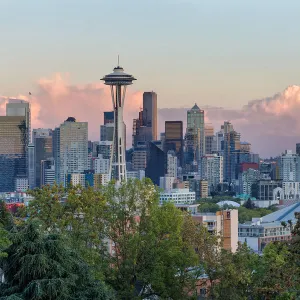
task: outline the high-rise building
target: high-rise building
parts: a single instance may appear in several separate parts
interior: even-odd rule
[[[181,121],[166,121],[165,124],[165,136],[164,151],[166,155],[171,150],[175,152],[179,162],[179,166],[181,166],[182,168],[183,162],[183,122]]]
[[[101,154],[98,154],[98,157],[94,159],[94,168],[95,174],[109,174],[110,158],[103,158],[105,157]]]
[[[50,129],[34,129],[33,132],[34,157],[35,163],[35,187],[41,187],[41,179],[42,175],[41,170],[41,162],[48,159],[53,157],[53,153],[52,146],[53,143],[52,138],[52,130]]]
[[[59,136],[60,136],[59,143],[59,179],[61,183],[65,183],[66,175],[76,173],[81,173],[88,169],[88,122],[77,122],[75,118],[69,117],[64,123],[60,125]]]
[[[283,182],[299,182],[300,180],[300,157],[296,154],[293,153],[292,150],[287,150],[281,155],[280,164],[280,180],[281,178]]]
[[[165,176],[169,176],[174,178],[177,179],[177,175],[178,160],[176,155],[174,151],[168,151],[167,156],[167,175]]]
[[[296,143],[296,154],[300,156],[300,143]]]
[[[111,92],[113,104],[114,116],[114,135],[113,142],[114,142],[112,154],[112,162],[110,166],[111,170],[109,173],[111,179],[113,179],[119,182],[126,180],[126,167],[125,152],[126,148],[125,131],[123,117],[124,102],[125,98],[126,90],[127,86],[132,84],[134,79],[136,80],[133,76],[125,73],[123,68],[119,66],[113,69],[113,73],[109,74],[101,79],[104,80],[105,84],[111,86]]]
[[[218,184],[223,182],[223,157],[216,154],[206,154],[206,155],[202,157],[201,165],[202,163],[201,172],[201,178],[207,180],[208,184],[208,193],[210,194],[218,185]]]
[[[143,97],[143,110],[140,111],[137,119],[133,119],[133,124],[132,145],[133,147],[137,147],[138,142],[149,142],[157,139],[157,94],[154,92],[144,92]]]
[[[48,185],[52,186],[54,184],[55,180],[55,163],[53,158],[49,158],[49,159],[41,161],[41,186]]]
[[[27,147],[31,140],[31,114],[30,103],[26,101],[17,99],[10,99],[8,103],[6,105],[6,116],[21,116],[25,117],[24,124],[25,128],[26,134],[27,134],[25,144],[26,142],[26,147]]]
[[[145,172],[146,177],[150,178],[154,184],[158,185],[159,187],[160,181],[160,177],[163,177],[165,173],[165,168],[164,164],[165,156],[164,152],[161,148],[161,142],[159,141],[152,141],[154,142],[149,142],[147,148],[147,164]]]
[[[223,171],[224,175],[223,176],[224,181],[230,183],[228,184],[232,184],[235,179],[236,169],[236,168],[238,164],[244,161],[237,162],[236,156],[235,155],[240,149],[240,134],[236,132],[233,128],[233,125],[229,122],[225,121],[222,129],[224,129],[224,149],[223,160],[224,164]]]
[[[31,190],[35,188],[35,183],[36,185],[35,178],[35,154],[34,143],[33,145],[32,143],[28,145],[28,181],[29,189]]]
[[[11,192],[15,190],[15,181],[17,177],[26,177],[27,173],[27,164],[26,162],[27,158],[28,142],[27,144],[28,133],[26,125],[26,120],[25,116],[0,116],[0,163],[1,167],[0,178],[0,192]]]
[[[100,141],[113,141],[114,127],[114,123],[107,123],[104,125],[100,125]]]
[[[157,95],[156,93],[152,91],[153,92],[144,92],[143,95],[143,122],[144,126],[152,128],[151,129],[151,139],[146,141],[158,140],[157,139]]]
[[[104,112],[104,125],[111,123],[113,124],[114,122],[114,111],[110,111],[108,112]]]
[[[185,147],[186,151],[185,156],[185,167],[187,171],[197,172],[199,168],[201,158],[205,153],[205,132],[204,115],[204,111],[199,108],[196,103],[191,109],[187,111],[187,125],[185,139]]]
[[[52,140],[53,142],[52,147],[53,151],[53,155],[55,166],[55,182],[58,184],[62,182],[64,182],[64,178],[60,179],[60,127],[57,127],[53,132]]]

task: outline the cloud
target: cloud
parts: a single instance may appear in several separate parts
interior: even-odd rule
[[[253,151],[261,154],[262,157],[274,156],[279,154],[286,149],[291,149],[295,150],[295,143],[300,142],[300,86],[293,85],[289,87],[282,92],[267,98],[251,101],[241,109],[231,109],[211,107],[202,107],[205,111],[205,116],[206,122],[211,122],[214,126],[217,132],[220,128],[221,124],[226,120],[231,122],[236,130],[241,133],[241,140],[245,140],[251,143]],[[159,128],[163,131],[163,122],[166,120],[186,120],[186,113],[187,109],[161,109],[159,112],[160,121]]]
[[[277,155],[286,149],[295,149],[295,143],[300,141],[300,86],[293,86],[289,87],[282,92],[266,98],[252,101],[240,109],[230,109],[222,107],[202,107],[205,111],[206,122],[212,123],[217,132],[225,120],[231,121],[237,131],[241,133],[241,140],[251,142],[253,151],[259,153],[264,157]],[[25,99],[31,102],[32,118],[32,128],[53,128],[60,125],[67,117],[72,116],[81,121],[89,121],[89,139],[94,140],[99,140],[99,127],[103,122],[103,112],[112,110],[112,106],[109,88],[100,82],[80,85],[71,84],[69,74],[56,74],[50,78],[43,78],[38,81],[36,87],[32,92],[32,96],[17,95],[13,98]],[[124,118],[127,128],[127,146],[131,146],[132,124],[132,119],[137,117],[142,101],[142,92],[134,91],[134,87],[127,89]],[[167,109],[159,109],[158,113],[159,127],[159,132],[164,132],[164,121],[169,120],[182,120],[186,125],[186,114],[187,108],[171,108]],[[10,97],[0,95],[0,114],[5,115],[5,105]]]
[[[31,91],[31,96],[18,95],[10,98],[15,98],[28,100],[31,104],[32,118],[32,128],[53,128],[60,125],[69,117],[74,117],[80,121],[87,121],[89,128],[89,137],[93,140],[99,140],[100,134],[100,124],[103,124],[103,111],[112,111],[112,105],[110,89],[101,82],[79,85],[71,85],[69,74],[59,74],[59,73],[50,78],[43,78],[38,81],[35,90]],[[127,89],[125,105],[124,118],[127,128],[127,137],[130,143],[132,132],[132,120],[137,114],[141,105],[142,93],[136,92],[131,88]],[[5,107],[8,97],[0,97],[0,113],[5,115]]]

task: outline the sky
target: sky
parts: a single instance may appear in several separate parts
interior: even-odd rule
[[[36,126],[56,126],[65,119],[64,115],[78,114],[80,118],[90,122],[91,138],[96,138],[104,107],[108,109],[111,102],[104,87],[98,82],[101,77],[110,72],[117,63],[117,55],[120,54],[120,63],[128,73],[132,74],[138,79],[130,89],[126,103],[130,118],[139,109],[142,92],[152,90],[157,92],[161,118],[174,118],[181,109],[192,106],[196,102],[202,108],[207,108],[207,120],[217,127],[221,121],[220,108],[225,111],[224,116],[230,118],[245,139],[253,144],[254,150],[262,152],[266,155],[283,151],[282,138],[287,138],[291,146],[297,138],[298,123],[291,128],[290,110],[300,103],[297,87],[300,83],[299,53],[300,45],[300,1],[263,0],[213,0],[209,1],[195,0],[115,0],[111,1],[91,0],[0,0],[0,92],[2,107],[7,97],[17,97],[32,92],[36,114],[34,120]],[[273,135],[274,146],[262,145],[258,138],[251,135],[250,119],[260,116],[264,121],[263,135]],[[269,117],[271,113],[272,118],[281,117],[278,127],[288,129],[277,135],[269,132],[274,126]],[[45,121],[50,106],[54,115],[53,120]],[[253,112],[255,100],[259,104],[260,114]],[[290,85],[295,87],[288,94],[288,101],[286,90]],[[255,120],[258,127],[263,120]],[[130,119],[126,127],[131,128]],[[99,104],[97,96],[99,91]]]

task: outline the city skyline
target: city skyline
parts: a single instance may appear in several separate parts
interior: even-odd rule
[[[276,156],[284,152],[285,148],[294,149],[295,143],[299,142],[300,121],[298,117],[300,110],[300,86],[288,86],[284,91],[271,96],[252,101],[241,109],[231,109],[224,107],[216,107],[197,104],[205,113],[205,122],[213,124],[215,131],[218,131],[223,122],[229,120],[242,135],[242,139],[252,144],[254,152],[260,153],[262,157]],[[57,74],[51,79],[40,80],[30,95],[18,95],[12,98],[24,99],[31,103],[32,123],[32,128],[53,128],[61,123],[69,116],[89,123],[89,140],[99,140],[99,127],[103,122],[103,111],[111,111],[111,98],[109,89],[99,82],[78,86],[68,83],[62,75]],[[186,125],[186,113],[196,102],[192,102],[190,107],[174,108],[158,108],[158,134],[164,131],[164,121],[183,121],[184,129]],[[143,91],[138,91],[129,87],[124,117],[127,128],[131,128],[132,122],[139,111],[143,101]],[[0,115],[5,115],[6,104],[10,97],[0,96]],[[130,147],[132,137],[129,129],[126,138],[128,147]],[[162,100],[158,93],[158,107]]]

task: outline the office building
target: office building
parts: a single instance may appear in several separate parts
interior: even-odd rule
[[[176,180],[177,176],[178,159],[174,151],[168,151],[167,156],[167,176],[174,177]]]
[[[143,122],[144,126],[151,128],[151,139],[149,140],[145,140],[148,141],[157,140],[157,95],[156,93],[152,91],[153,92],[144,92],[143,95]]]
[[[28,189],[29,188],[28,179],[27,177],[16,177],[15,180],[15,191],[18,192],[26,192]]]
[[[111,123],[113,124],[114,122],[114,111],[110,111],[108,112],[104,112],[104,125]]]
[[[252,186],[258,182],[260,178],[260,173],[257,165],[257,169],[249,168],[239,173],[239,193],[249,195],[249,197],[252,197]]]
[[[98,154],[98,157],[94,159],[94,170],[95,174],[109,174],[110,164],[110,159],[108,158],[104,158],[103,154]]]
[[[193,162],[199,165],[201,157],[205,154],[205,133],[204,114],[204,110],[201,110],[196,103],[191,109],[187,111],[187,119],[186,140],[186,144],[187,152],[189,153],[189,157],[188,164],[190,164]]]
[[[24,117],[24,125],[22,130],[24,130],[24,135],[26,132],[26,136],[23,137],[27,140],[25,140],[26,148],[31,141],[31,110],[30,103],[26,101],[17,99],[10,99],[8,103],[6,105],[6,116],[20,116]]]
[[[182,121],[166,121],[165,124],[165,133],[164,152],[167,154],[170,150],[175,152],[176,155],[178,159],[179,165],[181,168],[183,164],[183,125]]]
[[[223,182],[223,157],[216,154],[208,154],[202,157],[201,166],[201,177],[202,179],[206,179],[208,183],[208,192],[209,194],[213,191],[215,190],[218,185],[218,184]]]
[[[171,202],[175,204],[193,204],[195,201],[195,192],[190,192],[189,189],[173,189],[173,190],[165,192],[160,193],[160,203],[169,202]]]
[[[35,163],[35,186],[33,187],[41,187],[41,163],[44,159],[45,160],[49,159],[53,157],[53,152],[52,145],[53,147],[52,134],[52,130],[50,129],[34,129],[33,132],[34,157]]]
[[[52,186],[55,182],[55,163],[54,158],[49,158],[49,159],[41,161],[41,186],[48,185]]]
[[[134,150],[132,154],[132,167],[133,171],[144,170],[146,169],[147,163],[147,150],[145,145],[143,146],[142,146],[134,148]]]
[[[28,145],[28,182],[29,188],[30,190],[34,189],[36,184],[35,175],[35,154],[34,143],[33,145],[32,143]]]
[[[173,185],[175,181],[176,178],[175,177],[167,176],[163,176],[165,177],[160,177],[160,185],[159,185],[161,189],[166,192],[167,191],[171,191],[173,189]]]
[[[293,153],[292,150],[287,150],[281,155],[280,162],[280,179],[284,182],[295,182],[300,181],[300,157],[296,154]]]
[[[229,209],[231,210],[225,210],[219,211],[216,213],[217,217],[217,232],[219,232],[222,238],[223,246],[224,249],[232,252],[235,253],[237,249],[238,245],[238,214],[238,210],[234,209]]]
[[[27,137],[26,120],[24,116],[0,116],[0,163],[1,167],[0,184],[0,192],[11,192],[15,190],[15,180],[17,176],[22,177],[26,176],[27,172],[26,155],[27,157]]]
[[[159,141],[152,141],[154,142],[149,142],[147,148],[147,164],[145,172],[146,177],[150,178],[155,185],[159,186],[160,182],[160,177],[163,177],[165,173],[164,161],[165,157],[164,151],[161,148],[161,142]]]
[[[220,129],[224,129],[224,148],[223,161],[224,165],[223,170],[223,180],[229,184],[233,184],[236,178],[236,168],[239,164],[240,163],[244,161],[245,160],[240,161],[239,157],[238,157],[240,149],[240,134],[236,132],[233,128],[233,125],[229,122],[224,122],[224,126]]]
[[[57,145],[59,148],[59,156],[55,155],[59,162],[55,167],[59,167],[59,183],[65,183],[66,175],[76,173],[81,173],[88,169],[88,122],[77,122],[75,118],[69,117],[64,123],[60,125],[59,130],[55,132],[55,151],[57,151]],[[59,140],[57,143],[58,132],[59,134]]]

